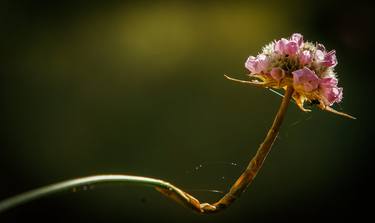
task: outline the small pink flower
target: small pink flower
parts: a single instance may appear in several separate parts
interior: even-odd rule
[[[276,42],[275,47],[275,51],[280,54],[286,54],[292,56],[296,54],[298,50],[299,47],[297,42],[293,41],[290,41],[284,38],[282,38],[282,39]]]
[[[249,56],[246,62],[245,63],[245,67],[252,73],[257,73],[258,68],[256,67],[258,67],[258,63],[257,59],[253,56]]]
[[[252,56],[249,57],[245,63],[245,67],[253,74],[258,74],[267,69],[268,65],[269,64],[268,59],[264,54],[261,54],[256,57]]]
[[[343,89],[338,87],[337,88],[338,80],[335,78],[330,77],[328,78],[322,78],[319,84],[320,95],[321,95],[325,104],[330,106],[336,102],[340,102],[342,100],[343,96]]]
[[[324,51],[320,50],[316,50],[315,55],[315,60],[319,63],[323,62],[325,57],[325,55]]]
[[[338,61],[337,63],[336,53],[335,50],[333,50],[329,52],[324,55],[324,60],[322,64],[325,66],[329,67],[333,67],[337,65]]]
[[[280,54],[284,54],[284,49],[285,51],[286,45],[290,42],[287,39],[283,38],[279,40],[275,43],[274,49],[275,51],[276,52]]]
[[[285,73],[284,70],[280,69],[282,68],[275,67],[274,69],[273,67],[270,73],[271,77],[277,81],[279,82],[285,77]]]
[[[263,54],[261,54],[257,56],[258,62],[258,66],[260,70],[261,71],[265,71],[269,65],[269,61],[267,56]]]
[[[297,43],[299,47],[300,46],[303,44],[303,37],[302,35],[298,33],[294,33],[291,38],[291,40]]]
[[[291,56],[295,55],[298,51],[299,45],[298,47],[298,43],[291,41],[286,45],[285,52],[285,54],[291,55]]]
[[[303,68],[292,72],[293,76],[293,84],[295,89],[297,90],[301,90],[307,92],[311,92],[316,89],[318,88],[319,83],[319,79],[317,75],[307,67],[305,67]]]
[[[294,33],[289,40],[284,38],[276,42],[274,49],[276,52],[280,54],[293,56],[294,55],[298,52],[299,47],[301,47],[303,43],[303,37],[302,35],[298,33]]]
[[[308,50],[304,50],[299,56],[299,60],[301,65],[305,65],[310,63],[312,61],[311,52]]]
[[[322,44],[318,44],[317,49],[315,54],[315,58],[317,62],[326,67],[332,67],[336,66],[338,62],[337,61],[335,49],[329,52],[327,52]]]

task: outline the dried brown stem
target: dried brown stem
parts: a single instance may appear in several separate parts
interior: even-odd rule
[[[198,199],[187,193],[179,189],[174,187],[166,188],[156,187],[157,190],[168,197],[200,213],[213,213],[218,212],[226,208],[232,204],[243,192],[251,183],[259,171],[276,138],[288,107],[292,94],[294,90],[293,87],[287,87],[284,97],[274,120],[272,125],[267,134],[265,139],[258,149],[257,153],[255,155],[251,160],[247,167],[241,175],[236,181],[231,188],[228,193],[223,196],[220,200],[215,203],[211,204],[207,203],[200,203]]]

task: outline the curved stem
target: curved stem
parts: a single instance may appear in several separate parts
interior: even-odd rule
[[[73,189],[74,191],[76,188],[90,186],[101,184],[120,183],[130,183],[147,186],[162,188],[168,190],[180,191],[179,189],[167,182],[157,179],[146,177],[135,176],[125,175],[99,175],[95,176],[83,177],[77,179],[69,180],[54,184],[49,185],[33,190],[26,192],[4,200],[0,202],[0,213],[17,206],[39,198],[52,194]]]
[[[66,181],[50,185],[17,195],[0,202],[0,213],[12,208],[31,201],[48,195],[82,186],[113,183],[133,183],[139,185],[151,186],[166,196],[183,205],[200,213],[214,213],[223,210],[234,202],[243,192],[253,180],[259,171],[277,136],[286,111],[293,92],[293,87],[287,87],[286,91],[281,104],[272,125],[254,157],[253,157],[245,170],[233,185],[227,194],[224,195],[220,200],[213,204],[199,202],[199,200],[175,186],[162,180],[146,177],[123,175],[102,175],[80,178]]]

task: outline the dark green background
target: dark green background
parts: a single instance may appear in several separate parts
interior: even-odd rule
[[[283,222],[313,222],[330,220],[363,219],[372,206],[364,203],[373,196],[372,186],[373,88],[374,83],[372,22],[374,9],[367,2],[267,1],[193,3],[172,1],[135,3],[46,1],[4,1],[0,4],[1,100],[0,199],[47,184],[82,176],[111,173],[140,175],[161,178],[185,189],[203,200],[214,201],[221,195],[206,190],[227,190],[243,170],[263,139],[282,98],[267,90],[254,88],[224,80],[223,73],[238,78],[245,78],[244,62],[248,56],[257,54],[263,45],[275,39],[288,36],[295,32],[303,33],[307,40],[323,42],[328,49],[336,49],[339,62],[336,70],[344,91],[344,101],[336,108],[358,117],[356,122],[315,109],[312,113],[302,113],[295,105],[291,105],[278,140],[256,180],[236,203],[223,213],[210,216],[199,216],[169,201],[150,188],[115,185],[102,186],[75,193],[69,192],[36,201],[0,215],[0,222],[21,222],[33,220],[44,222]]]

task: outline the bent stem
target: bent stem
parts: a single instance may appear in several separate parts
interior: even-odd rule
[[[49,185],[33,190],[26,192],[4,200],[0,202],[0,213],[12,208],[31,201],[36,199],[60,192],[64,191],[71,190],[75,191],[77,188],[97,185],[101,184],[122,183],[132,183],[137,185],[141,185],[162,188],[168,190],[172,190],[177,192],[181,191],[176,187],[167,182],[157,179],[146,177],[135,176],[125,175],[98,175],[96,176],[83,177],[77,179],[69,180]],[[181,196],[183,195],[181,192]]]
[[[243,192],[251,183],[259,171],[273,144],[277,136],[285,114],[294,90],[292,87],[287,87],[283,100],[275,117],[272,125],[254,157],[251,160],[247,167],[230,189],[220,200],[213,204],[205,203],[201,203],[199,200],[175,186],[163,180],[145,177],[124,175],[102,175],[80,178],[66,181],[50,185],[17,195],[0,202],[0,213],[20,205],[45,196],[72,189],[82,186],[90,186],[99,184],[118,183],[134,183],[134,184],[154,187],[159,192],[184,206],[200,213],[214,213],[223,210],[232,204]]]

